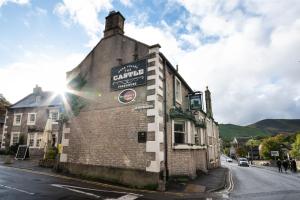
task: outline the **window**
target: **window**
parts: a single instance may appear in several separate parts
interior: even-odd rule
[[[59,115],[58,111],[50,111],[50,120],[51,118],[53,122],[57,121],[59,119]]]
[[[22,114],[14,114],[14,120],[13,125],[17,126],[21,125]]]
[[[181,84],[180,80],[176,78],[175,81],[175,96],[176,102],[181,104],[182,102],[182,95],[181,88]]]
[[[13,145],[19,143],[19,133],[17,132],[12,132],[11,137],[11,145]]]
[[[28,113],[27,125],[35,125],[36,119],[36,113]]]
[[[34,147],[34,133],[29,133],[28,136],[28,146],[30,147]]]
[[[36,147],[41,147],[42,135],[43,134],[37,134],[36,143]]]
[[[184,144],[185,142],[185,122],[174,122],[174,137],[175,141],[174,139],[175,144]]]

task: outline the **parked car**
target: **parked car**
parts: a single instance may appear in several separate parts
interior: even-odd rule
[[[227,157],[226,162],[233,162],[232,158],[228,158]]]
[[[244,166],[249,167],[249,164],[247,158],[242,158],[242,157],[238,159],[238,166]]]

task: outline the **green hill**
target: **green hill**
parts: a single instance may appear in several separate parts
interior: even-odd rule
[[[220,133],[220,137],[224,140],[231,140],[235,137],[256,136],[265,136],[269,135],[268,133],[264,131],[254,127],[240,126],[232,124],[220,124],[219,129]]]
[[[276,134],[280,133],[287,134],[298,132],[300,131],[300,119],[265,119],[250,125],[248,126],[250,127],[257,128],[271,134]]]
[[[231,140],[235,137],[256,136],[264,136],[278,134],[278,133],[291,134],[296,132],[300,132],[300,119],[266,119],[257,122],[253,124],[246,126],[240,126],[232,124],[220,124],[219,129],[220,127],[220,137],[224,140]]]

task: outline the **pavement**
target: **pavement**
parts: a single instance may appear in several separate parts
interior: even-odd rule
[[[18,199],[23,195],[30,195],[29,199],[96,199],[101,197],[101,199],[124,199],[122,200],[144,199],[216,199],[214,193],[211,192],[224,188],[226,180],[227,172],[227,168],[220,168],[209,171],[207,174],[201,174],[196,180],[188,180],[183,183],[177,183],[170,185],[169,190],[166,192],[151,191],[128,188],[96,182],[74,178],[55,173],[51,169],[39,167],[38,164],[38,159],[20,160],[16,160],[12,159],[12,164],[4,164],[5,159],[4,155],[0,155],[0,199]],[[66,193],[54,192],[53,194],[53,190],[62,190]],[[88,198],[83,198],[84,196]]]
[[[219,192],[219,196],[221,196],[221,199],[244,200],[293,200],[300,199],[300,178],[299,173],[292,173],[289,171],[286,173],[279,173],[277,169],[272,167],[257,166],[243,167],[238,166],[236,162],[230,163],[226,163],[224,156],[221,160],[223,166],[229,168],[230,172],[230,177],[232,186],[225,190]]]

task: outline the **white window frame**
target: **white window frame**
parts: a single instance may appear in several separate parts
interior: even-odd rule
[[[43,148],[42,144],[43,134],[41,133],[36,132],[32,133],[28,133],[27,140],[27,146],[29,146],[29,148]],[[33,146],[30,146],[30,135],[33,135]],[[40,140],[39,145],[36,144],[38,144],[38,140]]]
[[[175,99],[177,103],[182,104],[182,84],[180,80],[176,77],[175,78]],[[177,81],[179,84],[179,94],[177,94],[177,88],[178,90],[177,85]]]
[[[20,113],[15,113],[14,116],[13,126],[20,126],[22,121],[22,115],[24,114]],[[18,124],[16,120],[17,116],[19,116],[20,114],[20,121]]]
[[[36,121],[36,118],[37,114],[35,113],[28,113],[27,121],[27,125],[35,125]],[[30,121],[30,116],[32,115],[36,116],[34,117],[34,121],[32,121],[34,122]]]
[[[27,138],[27,146],[29,146],[29,148],[34,148],[35,146],[36,141],[35,143],[36,133],[28,133]],[[31,134],[33,136],[32,140],[33,138],[33,144],[34,145],[30,146],[30,141],[31,137],[30,139]]]
[[[60,114],[59,109],[53,109],[49,110],[49,117],[52,121],[53,124],[57,124],[57,121],[55,120],[53,120],[52,115],[53,113],[57,113],[57,120],[59,120]]]
[[[10,146],[14,145],[15,144],[19,143],[20,139],[20,132],[11,132],[10,141]],[[16,143],[13,143],[13,137],[16,133],[18,135],[18,139]]]
[[[172,128],[173,140],[173,144],[176,145],[183,145],[187,143],[187,132],[188,134],[187,130],[188,132],[187,128],[187,124],[185,120],[176,120],[176,119],[172,121],[173,123],[171,124],[173,124]],[[183,124],[184,126],[184,142],[182,143],[175,143],[175,124]]]

